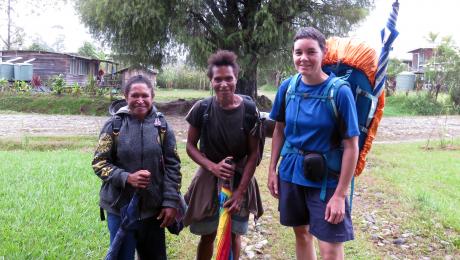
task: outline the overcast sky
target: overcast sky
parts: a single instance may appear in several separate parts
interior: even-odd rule
[[[459,1],[453,0],[400,0],[400,10],[397,25],[400,35],[395,41],[393,55],[400,58],[405,57],[409,57],[407,51],[428,45],[425,38],[429,31],[439,32],[441,37],[447,35],[453,35],[456,43],[460,43],[460,15],[458,12],[458,8],[455,4]],[[65,50],[69,52],[76,52],[84,41],[90,41],[97,44],[92,38],[88,31],[80,21],[78,16],[73,8],[71,1],[68,1],[67,5],[63,6],[58,10],[54,10],[49,8],[40,15],[30,14],[24,15],[18,14],[20,19],[16,19],[16,23],[20,26],[24,28],[27,38],[25,45],[30,45],[31,40],[39,36],[51,46],[58,36],[63,34]],[[371,10],[369,16],[349,35],[355,37],[360,38],[379,50],[380,48],[380,31],[385,25],[391,10],[392,0],[375,0],[375,8]],[[5,27],[5,20],[1,19],[1,27],[2,35],[4,35]],[[17,11],[27,6],[20,6],[24,3],[19,0]]]

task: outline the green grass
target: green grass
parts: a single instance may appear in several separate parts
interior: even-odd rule
[[[441,149],[441,144],[425,149],[425,143],[389,145],[375,145],[369,158],[371,166],[372,175],[382,179],[387,183],[387,189],[395,189],[399,195],[399,200],[413,209],[412,218],[408,219],[406,224],[414,228],[424,230],[427,236],[431,236],[435,233],[460,248],[460,209],[458,205],[460,198],[460,151],[460,140],[454,140],[447,148]],[[447,237],[444,233],[444,229],[451,230],[453,234]],[[440,223],[443,228],[439,229],[439,226],[432,223]]]
[[[22,112],[28,112],[48,114],[72,114],[95,115],[107,115],[107,110],[111,102],[108,98],[104,98],[76,97],[64,95],[65,96],[45,95],[39,94],[35,95],[23,94],[0,94],[0,110],[6,110]]]
[[[154,100],[157,102],[164,102],[171,101],[179,99],[179,98],[188,100],[189,99],[201,99],[212,95],[212,92],[207,90],[182,89],[172,89],[160,88],[155,91],[155,96]]]
[[[0,156],[5,163],[0,164],[1,179],[0,184],[3,188],[0,192],[0,223],[0,256],[4,256],[8,259],[69,259],[102,259],[108,247],[108,234],[105,222],[99,221],[98,194],[100,182],[91,169],[90,164],[96,137],[26,137],[15,139],[2,139],[0,143]],[[260,221],[268,233],[269,246],[264,251],[275,259],[292,259],[294,255],[294,238],[292,230],[281,226],[278,222],[277,201],[270,196],[265,186],[268,161],[266,157],[257,172],[266,212]],[[193,259],[198,239],[186,229],[178,236],[168,235],[168,254],[171,259]],[[364,238],[346,244],[346,253],[356,259],[376,258],[371,245]],[[183,184],[181,192],[185,192],[196,169],[195,163],[186,156],[184,143],[179,143],[178,148],[182,161]]]
[[[4,256],[8,259],[69,259],[102,259],[108,247],[108,234],[105,222],[99,221],[98,196],[100,182],[92,171],[90,164],[96,138],[92,136],[77,136],[75,137],[27,137],[0,140],[0,155],[4,163],[0,164],[1,179],[0,204],[0,256]],[[453,244],[459,243],[460,221],[458,217],[460,210],[456,205],[460,199],[460,191],[455,187],[460,187],[460,154],[457,150],[421,149],[425,144],[375,145],[369,159],[371,167],[368,173],[380,180],[379,184],[387,190],[395,191],[396,195],[391,195],[393,200],[411,210],[411,217],[401,224],[427,237],[438,237]],[[268,141],[264,159],[256,172],[266,213],[259,221],[266,232],[265,237],[269,242],[263,253],[272,255],[272,259],[293,259],[295,254],[293,230],[281,226],[278,221],[277,201],[270,196],[266,187],[266,178],[270,141]],[[382,255],[373,245],[368,235],[355,224],[355,240],[345,244],[347,259],[381,259]],[[178,236],[168,235],[168,254],[171,259],[193,259],[198,239],[186,229]],[[186,155],[184,142],[177,145],[182,161],[183,185],[181,192],[185,192],[197,167]],[[443,232],[445,228],[451,229],[454,235],[447,238]],[[443,228],[434,228],[433,221],[441,223]],[[353,218],[355,223],[359,223],[360,219],[359,215],[354,214]],[[460,139],[452,144],[459,147]]]

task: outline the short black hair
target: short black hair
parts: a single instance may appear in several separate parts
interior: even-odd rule
[[[326,47],[326,41],[325,37],[320,31],[315,28],[311,27],[301,27],[296,33],[293,40],[293,43],[300,39],[312,39],[317,41],[321,50],[325,53]]]
[[[147,78],[141,75],[137,75],[132,77],[131,77],[124,86],[123,89],[124,95],[127,96],[128,96],[130,90],[132,85],[136,83],[142,83],[146,85],[151,91],[152,97],[154,93],[153,86],[150,80]]]
[[[208,67],[207,76],[211,81],[213,77],[213,73],[212,69],[216,66],[231,66],[233,69],[234,74],[237,79],[240,68],[236,60],[237,60],[237,56],[234,52],[226,50],[218,50],[218,51],[211,55],[208,59]]]

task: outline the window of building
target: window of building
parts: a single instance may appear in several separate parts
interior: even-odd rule
[[[72,59],[70,62],[70,74],[75,75],[87,75],[88,73],[89,67],[89,63],[86,61],[82,60]]]

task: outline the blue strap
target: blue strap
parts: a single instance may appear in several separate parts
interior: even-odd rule
[[[281,152],[281,156],[286,156],[288,154],[293,154],[291,153],[298,154],[303,154],[304,152],[296,147],[295,147],[292,145],[286,140],[285,141],[282,148]]]
[[[352,210],[353,197],[354,191],[354,185],[355,179],[354,174],[351,181],[350,196],[349,202],[350,208],[350,214]]]
[[[320,196],[321,201],[325,202],[326,198],[327,184],[327,177],[328,175],[326,171],[326,174],[323,176],[321,189]]]

